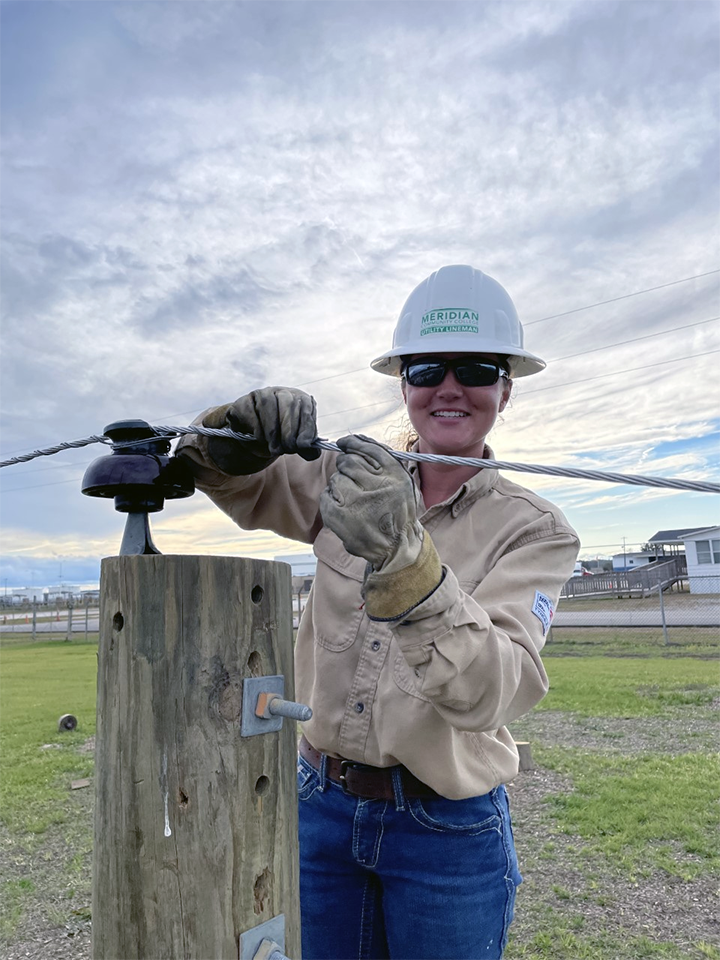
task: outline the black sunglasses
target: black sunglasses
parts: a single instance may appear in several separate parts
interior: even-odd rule
[[[427,357],[406,361],[402,368],[402,374],[408,384],[417,387],[436,387],[442,382],[448,370],[452,370],[461,386],[469,387],[490,386],[495,384],[501,376],[508,377],[508,373],[502,366],[495,362],[477,359],[471,355],[456,359],[445,359],[437,357]]]

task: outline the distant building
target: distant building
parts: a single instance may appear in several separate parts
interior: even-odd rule
[[[612,560],[612,571],[617,572],[632,570],[650,563],[661,562],[686,553],[686,541],[693,537],[706,531],[709,527],[694,527],[690,528],[665,529],[657,532],[643,545],[640,551],[628,551],[614,554]]]
[[[47,602],[49,594],[49,588],[41,586],[35,586],[31,587],[18,587],[6,588],[3,599],[6,604],[16,604],[28,602],[32,602],[34,599],[39,603]]]
[[[655,562],[658,558],[658,554],[645,551],[640,552],[626,551],[626,552],[614,555],[612,559],[612,568],[614,572],[620,572],[637,569],[639,567]]]
[[[598,574],[612,571],[612,559],[604,557],[597,557],[590,559],[585,558],[582,560],[582,564],[591,574]]]
[[[701,527],[693,527],[659,531],[650,538],[646,545],[648,549],[655,550],[659,554],[665,556],[673,556],[685,551],[685,538],[700,532],[707,528]]]
[[[720,593],[720,526],[715,526],[702,529],[696,529],[685,536],[684,543],[687,561],[688,579],[691,593],[714,594]]]
[[[292,573],[293,577],[314,577],[316,570],[317,560],[314,554],[308,554],[286,555],[273,557],[276,562],[282,562],[290,565],[292,569]]]
[[[312,587],[316,569],[317,562],[315,554],[280,555],[274,558],[275,562],[282,562],[290,565],[292,570],[293,610],[293,627],[297,628],[302,614],[308,601],[308,596]]]
[[[95,584],[62,583],[48,586],[8,587],[3,591],[0,587],[0,601],[6,605],[36,602],[40,604],[44,604],[71,599],[78,602],[88,595],[91,599],[99,597],[99,586]]]

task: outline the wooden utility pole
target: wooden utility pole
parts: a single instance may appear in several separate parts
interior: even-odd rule
[[[92,920],[94,960],[163,960],[237,960],[241,934],[283,913],[285,920],[285,953],[296,960],[300,959],[296,784],[296,724],[286,719],[280,731],[240,737],[244,678],[283,674],[285,699],[293,699],[291,571],[285,564],[229,557],[142,555],[104,559],[101,576],[95,828]]]

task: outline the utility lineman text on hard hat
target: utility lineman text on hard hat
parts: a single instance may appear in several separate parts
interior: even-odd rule
[[[422,315],[420,336],[438,333],[478,333],[479,316],[477,312],[465,309],[450,309],[445,308],[433,310]],[[465,324],[461,321],[471,321]],[[450,321],[456,322],[450,325]]]

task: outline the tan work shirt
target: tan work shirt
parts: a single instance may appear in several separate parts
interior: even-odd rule
[[[315,579],[298,632],[295,655],[296,699],[312,708],[314,717],[302,727],[313,747],[330,755],[382,767],[400,763],[446,798],[457,799],[483,794],[518,774],[518,754],[506,725],[529,711],[547,693],[548,683],[540,655],[561,588],[571,574],[579,547],[577,535],[554,505],[489,468],[480,471],[449,499],[426,510],[419,518],[431,536],[446,570],[442,584],[401,623],[373,622],[365,615],[361,593],[366,561],[348,554],[335,534],[323,526],[317,503],[334,469],[335,454],[326,452],[315,463],[285,455],[262,472],[246,477],[231,477],[218,471],[206,455],[206,439],[196,436],[182,440],[182,451],[196,462],[197,485],[243,529],[266,529],[313,546],[318,562]]]

